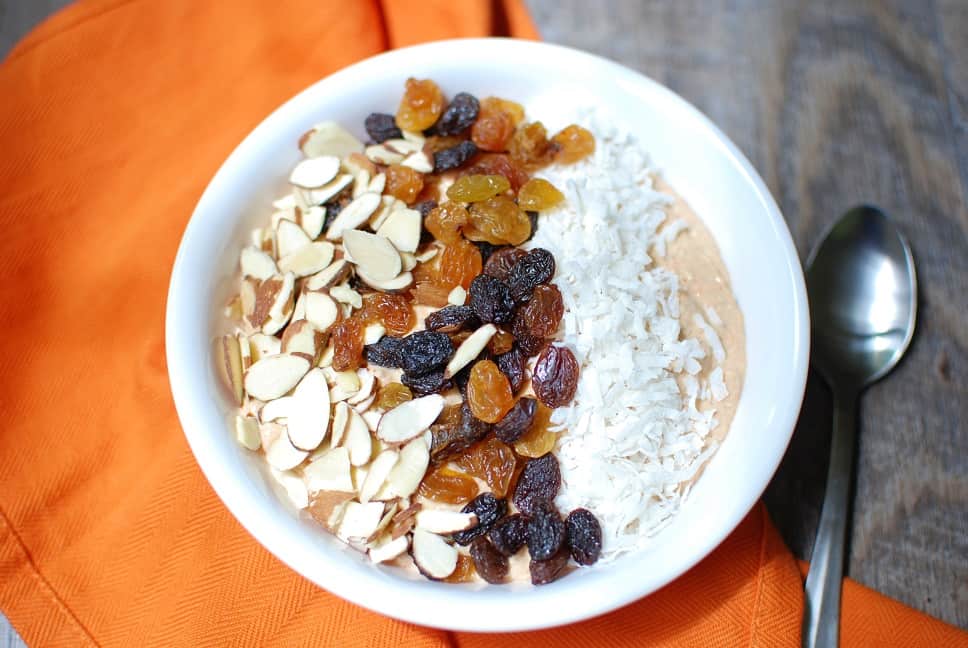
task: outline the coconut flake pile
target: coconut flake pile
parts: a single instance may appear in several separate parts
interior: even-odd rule
[[[700,363],[710,349],[718,365],[726,357],[718,337],[706,320],[697,323],[706,340],[680,339],[678,275],[654,264],[654,257],[664,255],[666,246],[685,226],[681,221],[667,222],[666,209],[672,198],[653,189],[650,164],[640,144],[629,134],[620,132],[602,116],[593,114],[578,120],[596,135],[596,153],[588,160],[574,165],[549,168],[542,174],[566,195],[566,204],[545,216],[530,246],[548,249],[557,260],[557,282],[566,308],[559,341],[571,348],[582,366],[576,397],[571,405],[555,410],[552,420],[563,432],[558,449],[563,484],[557,503],[563,511],[582,506],[594,511],[603,525],[603,560],[645,547],[650,537],[667,524],[679,508],[696,473],[718,447],[708,434],[717,424],[713,410],[698,411],[697,399],[724,399],[727,393],[720,366],[703,378]]]

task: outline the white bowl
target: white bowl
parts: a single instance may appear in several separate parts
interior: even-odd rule
[[[695,108],[662,85],[618,64],[572,49],[540,43],[499,39],[443,41],[390,52],[355,64],[311,86],[272,113],[229,156],[203,194],[183,236],[171,277],[166,320],[167,360],[173,396],[189,444],[213,488],[246,529],[274,555],[311,581],[354,603],[409,622],[457,630],[510,631],[566,624],[610,611],[659,589],[700,561],[732,531],[757,501],[782,458],[798,415],[807,374],[809,337],[808,310],[800,264],[782,215],[759,175],[729,139]],[[224,327],[222,307],[233,288],[237,257],[250,229],[268,218],[269,201],[283,193],[289,168],[298,160],[297,138],[316,122],[334,119],[363,135],[362,120],[371,111],[395,111],[406,77],[434,78],[450,96],[459,91],[508,97],[527,105],[530,115],[554,129],[574,106],[594,97],[609,107],[622,127],[634,132],[663,174],[704,220],[718,243],[745,318],[747,373],[732,429],[672,523],[656,536],[648,549],[606,565],[582,569],[551,585],[474,586],[437,583],[372,564],[313,524],[300,518],[268,476],[262,457],[239,447],[229,429],[234,410],[219,383],[211,354],[212,340]]]

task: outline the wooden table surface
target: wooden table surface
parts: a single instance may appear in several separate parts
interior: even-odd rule
[[[863,395],[849,575],[871,587],[962,628],[968,628],[968,212],[968,3],[964,0],[723,0],[636,1],[526,0],[545,39],[596,53],[630,66],[663,83],[701,109],[742,149],[765,180],[784,213],[802,259],[829,223],[850,206],[863,202],[878,204],[897,220],[913,247],[920,283],[918,330],[909,353],[894,373]],[[831,413],[829,391],[812,374],[794,440],[765,497],[774,519],[797,556],[809,558],[824,487]],[[65,0],[0,0],[0,57],[27,30]],[[0,615],[0,648],[23,645]]]

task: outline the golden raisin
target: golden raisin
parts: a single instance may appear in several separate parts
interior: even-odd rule
[[[537,458],[549,452],[554,448],[557,438],[557,434],[549,429],[552,410],[543,404],[539,402],[535,413],[534,420],[529,430],[524,433],[514,444],[515,451],[522,456],[532,458]]]
[[[501,110],[507,114],[516,128],[524,119],[525,115],[524,107],[519,103],[506,99],[495,97],[488,97],[481,100],[480,104],[482,108],[486,107],[487,110],[496,109]]]
[[[418,281],[410,291],[415,303],[440,308],[445,306],[449,303],[448,298],[452,288],[445,287],[432,281]]]
[[[481,360],[474,365],[471,371],[467,388],[467,400],[473,414],[477,419],[489,423],[495,423],[502,419],[514,404],[514,399],[507,379],[494,362],[487,360]]]
[[[423,151],[431,158],[433,153],[454,147],[466,139],[466,137],[454,136],[445,136],[435,135],[426,138]]]
[[[440,254],[439,277],[441,286],[452,288],[459,285],[467,289],[474,278],[482,272],[482,258],[477,246],[466,240],[459,240],[455,243],[445,246]],[[527,222],[530,228],[530,221]]]
[[[518,191],[518,204],[522,209],[532,211],[543,211],[554,207],[564,200],[563,194],[549,182],[541,178],[532,178]]]
[[[469,556],[461,553],[458,557],[456,568],[450,575],[443,579],[444,582],[451,583],[461,583],[473,581],[476,571],[473,559]]]
[[[558,146],[547,138],[547,131],[541,122],[533,122],[521,126],[517,129],[508,146],[508,151],[512,160],[528,170],[534,170],[545,166],[551,162]]]
[[[509,332],[502,329],[498,329],[494,336],[489,340],[487,347],[489,352],[496,356],[510,351],[515,340],[514,336]]]
[[[434,501],[450,504],[465,504],[478,495],[479,489],[478,483],[470,476],[450,469],[441,464],[425,476],[418,489],[418,494]]]
[[[395,119],[396,126],[404,130],[418,132],[427,129],[435,123],[443,111],[445,102],[443,94],[439,87],[431,80],[418,80],[410,77],[406,82],[405,91],[398,108]]]
[[[463,176],[447,189],[447,195],[452,201],[469,202],[479,202],[507,191],[510,187],[509,181],[502,175],[487,175],[473,174]]]
[[[334,353],[332,365],[335,370],[340,371],[355,370],[361,365],[364,342],[363,337],[364,322],[360,316],[354,316],[344,320],[334,327],[332,336],[334,343]]]
[[[575,162],[595,152],[595,139],[591,132],[577,125],[573,124],[568,126],[553,136],[552,141],[559,147],[555,155],[555,161],[567,164]]]
[[[462,418],[462,405],[458,403],[445,406],[441,413],[435,421],[436,424],[447,425],[455,425],[461,422]]]
[[[413,396],[411,390],[404,385],[398,382],[392,382],[385,385],[380,388],[375,403],[375,407],[387,411],[407,401],[412,400]]]
[[[423,175],[414,169],[400,165],[391,165],[385,170],[386,182],[384,192],[408,204],[414,203],[422,191],[424,184]]]
[[[449,201],[431,210],[424,221],[424,226],[437,240],[449,244],[457,243],[461,239],[460,229],[469,222],[469,215],[465,207],[461,203]]]
[[[495,245],[509,244],[514,245],[519,245],[527,240],[531,234],[531,222],[526,213],[511,200],[505,196],[495,196],[482,202],[475,203],[471,206],[470,215],[470,220],[475,232],[465,230],[465,236],[473,240],[482,240]],[[481,238],[474,238],[475,234]]]
[[[497,105],[481,103],[478,116],[471,129],[471,139],[478,148],[485,151],[499,152],[506,151],[508,143],[514,132],[515,126],[510,115]]]
[[[416,320],[413,309],[405,296],[401,294],[383,293],[368,293],[364,298],[363,316],[368,323],[380,322],[385,327],[388,333],[396,337],[404,336],[414,325]]]
[[[513,162],[507,155],[489,153],[478,156],[471,166],[462,171],[461,175],[481,174],[486,175],[503,175],[510,183],[512,191],[517,192],[529,179],[529,174]]]
[[[516,465],[517,460],[514,451],[508,446],[493,436],[476,444],[455,459],[454,463],[472,476],[480,478],[489,486],[496,497],[503,498],[507,493]]]

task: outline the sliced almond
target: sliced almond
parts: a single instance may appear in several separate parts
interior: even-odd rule
[[[282,334],[282,350],[287,353],[298,353],[305,354],[315,362],[325,341],[326,334],[321,332],[309,321],[305,319],[292,321]],[[304,296],[301,296],[300,300],[304,300]]]
[[[365,368],[361,368],[357,370],[360,386],[356,394],[348,398],[346,402],[352,405],[360,404],[372,395],[375,384],[375,377],[373,373]]]
[[[395,210],[389,214],[377,231],[377,235],[384,237],[390,241],[398,251],[412,253],[416,251],[420,241],[422,222],[421,215],[417,210],[405,208]]]
[[[388,443],[400,443],[408,441],[419,435],[425,430],[437,419],[444,407],[444,398],[438,394],[431,394],[405,402],[390,410],[383,415],[376,435],[382,440]]]
[[[423,251],[415,255],[416,260],[420,263],[424,263],[435,257],[439,252],[440,248],[434,245],[429,246]]]
[[[332,423],[331,442],[330,440],[331,447],[335,448],[342,443],[349,417],[349,406],[344,402],[337,402],[334,407]]]
[[[241,353],[238,338],[232,335],[225,335],[220,338],[216,346],[218,363],[219,368],[226,385],[228,386],[237,405],[241,405],[243,401],[243,392],[244,386]]]
[[[314,240],[321,234],[325,219],[326,210],[323,207],[314,205],[309,210],[300,213],[299,224],[310,239]]]
[[[361,169],[354,174],[352,198],[357,198],[368,190],[370,179],[370,172],[366,169]]]
[[[270,224],[273,229],[277,229],[281,221],[287,220],[298,224],[298,218],[297,214],[300,210],[299,206],[283,210],[279,210],[273,213],[270,217]]]
[[[386,503],[385,512],[373,534],[367,539],[368,543],[376,542],[380,536],[384,536],[388,535],[385,531],[387,530],[394,516],[397,512],[399,508],[399,502],[396,501]]]
[[[293,402],[293,398],[288,396],[284,396],[269,401],[265,403],[259,412],[259,418],[262,423],[266,423],[289,417],[290,406]]]
[[[438,534],[450,534],[469,529],[479,524],[477,514],[437,509],[423,509],[416,514],[416,528]]]
[[[254,327],[259,328],[270,318],[270,311],[283,290],[284,286],[284,278],[277,276],[259,282],[255,295],[255,301],[248,316],[249,323]]]
[[[345,230],[352,230],[367,221],[371,215],[381,203],[381,198],[377,193],[366,192],[345,206],[340,212],[327,229],[326,236],[327,240],[340,240]]]
[[[353,497],[352,493],[340,491],[321,491],[314,494],[310,502],[308,510],[314,519],[330,532],[335,533],[339,526],[347,503]]]
[[[265,450],[266,461],[274,468],[281,471],[290,470],[301,464],[308,456],[308,452],[294,447],[290,441],[288,435],[283,434],[276,438]]]
[[[459,285],[454,287],[448,295],[448,303],[459,306],[465,304],[467,296],[467,291],[461,286]]]
[[[297,189],[297,193],[302,196],[307,208],[318,207],[327,202],[341,192],[352,182],[353,178],[352,174],[341,174],[336,176],[333,180],[318,188],[310,189]]]
[[[446,366],[444,374],[444,378],[450,378],[476,358],[486,346],[492,337],[496,334],[497,330],[493,324],[487,324],[479,328],[462,342]]]
[[[244,447],[250,450],[255,451],[261,447],[261,439],[258,422],[255,418],[242,416],[236,416],[235,424],[236,440]]]
[[[335,350],[333,343],[329,343],[323,350],[316,365],[322,368],[331,367],[334,356]]]
[[[417,438],[410,442],[402,448],[397,462],[388,476],[386,485],[394,497],[408,497],[415,492],[426,472],[429,461],[429,452],[428,447],[422,438]]]
[[[415,268],[417,264],[415,256],[411,253],[401,252],[400,255],[401,256],[402,270],[404,272],[410,272]]]
[[[281,397],[295,387],[303,376],[309,371],[310,362],[303,357],[287,354],[279,354],[265,357],[253,364],[245,374],[244,385],[246,392],[251,396],[260,400],[267,401]]]
[[[356,371],[350,370],[340,372],[333,370],[327,370],[327,376],[331,386],[330,393],[330,397],[333,402],[343,401],[347,399],[358,392],[361,387],[359,377]]]
[[[293,169],[289,177],[289,182],[299,187],[310,189],[321,187],[335,178],[339,172],[340,166],[340,158],[330,155],[301,160]]]
[[[269,319],[263,324],[262,329],[263,333],[270,334],[274,334],[284,326],[290,317],[293,310],[293,298],[295,283],[295,277],[293,273],[288,272],[284,275],[281,287],[271,305],[269,311]]]
[[[405,130],[401,129],[402,135],[404,139],[418,146],[418,148],[422,149],[426,141],[426,139],[423,134],[418,132]]]
[[[386,332],[385,327],[379,323],[368,324],[364,329],[364,345],[370,345],[376,343],[383,337]]]
[[[377,563],[382,563],[396,558],[404,554],[409,547],[409,537],[403,536],[394,539],[388,536],[384,536],[378,541],[368,545],[368,554],[372,562]]]
[[[281,471],[274,469],[270,469],[270,473],[275,480],[285,489],[287,496],[291,503],[298,509],[305,509],[309,504],[309,495],[305,485],[302,479],[291,471]]]
[[[243,315],[250,325],[253,320],[255,308],[257,301],[257,292],[259,285],[258,281],[252,278],[241,281],[239,296]]]
[[[366,398],[356,403],[351,403],[352,407],[362,416],[367,412],[375,400],[377,395],[376,393],[371,391],[370,395]],[[369,420],[364,419],[371,431],[375,431]],[[382,444],[382,441],[375,440]]]
[[[405,158],[401,163],[402,166],[411,168],[421,173],[431,173],[434,169],[434,165],[432,160],[424,151],[416,151]]]
[[[369,223],[370,229],[374,231],[378,230],[390,213],[397,209],[406,208],[406,204],[391,195],[383,195],[381,198],[381,204],[369,218]]]
[[[259,429],[261,445],[263,449],[267,449],[281,436],[286,436],[285,426],[277,423],[270,422],[261,424]]]
[[[388,165],[398,164],[403,161],[404,155],[389,148],[381,144],[376,144],[365,148],[364,153],[369,160],[377,164]]]
[[[375,432],[378,428],[379,422],[384,414],[380,411],[372,409],[368,409],[360,413],[371,432]],[[361,410],[357,409],[358,413]]]
[[[343,447],[329,449],[303,469],[303,478],[310,493],[321,491],[337,491],[355,493],[351,478],[349,456],[347,449]]]
[[[383,502],[371,502],[366,504],[350,501],[346,506],[337,534],[344,541],[352,538],[364,539],[370,536],[379,524],[383,514],[384,506]]]
[[[371,175],[375,175],[378,171],[377,166],[365,156],[364,152],[356,152],[344,157],[342,161],[342,168],[346,173],[354,174],[361,169],[367,169]]]
[[[418,528],[413,533],[411,551],[415,564],[420,572],[429,578],[436,580],[444,579],[455,571],[458,558],[458,549],[447,542],[440,536]]]
[[[374,234],[357,230],[348,230],[343,233],[343,244],[353,263],[369,276],[379,281],[385,281],[395,278],[401,271],[401,262],[398,252],[387,238]]]
[[[291,272],[297,277],[304,277],[319,272],[329,266],[333,257],[334,247],[330,242],[321,241],[310,243],[279,259],[279,268],[284,272]]]
[[[275,209],[280,210],[293,209],[296,205],[295,196],[291,192],[273,201],[272,205]]]
[[[250,344],[247,336],[240,334],[237,337],[239,346],[241,362],[241,367],[243,372],[247,370],[251,365],[253,361],[252,357]]]
[[[351,476],[354,487],[357,493],[360,491],[368,473],[369,465],[368,463],[360,466],[351,465]]]
[[[284,258],[302,247],[311,243],[312,241],[303,229],[294,222],[287,220],[282,220],[276,229],[278,252],[280,258]]]
[[[307,279],[305,284],[304,289],[308,291],[321,291],[330,288],[331,286],[340,282],[348,276],[351,266],[345,259],[337,259],[328,266]]]
[[[296,299],[291,319],[292,322],[294,322],[305,319],[305,292],[301,290],[297,299]]]
[[[301,380],[294,391],[288,414],[287,427],[290,440],[295,447],[307,451],[315,450],[322,442],[328,431],[330,420],[329,388],[322,369],[316,368],[310,370]]]
[[[313,292],[305,293],[306,307],[305,317],[309,321],[320,331],[324,332],[329,331],[338,318],[338,312],[336,304],[332,298],[323,293]]]
[[[362,296],[348,285],[342,284],[330,288],[329,293],[332,298],[339,302],[351,305],[354,308],[362,308]]]
[[[413,275],[409,272],[403,272],[392,279],[388,280],[379,280],[369,275],[358,266],[357,269],[357,275],[364,283],[377,290],[384,292],[399,292],[408,288],[413,282]]]
[[[264,334],[276,334],[284,327],[289,320],[294,310],[292,299],[292,294],[284,304],[280,315],[273,315],[263,324],[261,329]]]
[[[384,483],[399,457],[399,453],[392,449],[381,452],[373,461],[359,492],[359,499],[362,503],[366,503],[377,493]]]
[[[240,263],[243,277],[252,277],[261,280],[267,279],[275,275],[279,274],[275,261],[266,253],[260,249],[250,246],[243,249],[240,255]]]
[[[248,337],[252,359],[255,363],[265,357],[279,354],[281,351],[281,342],[280,338],[274,336],[261,333],[256,333]]]
[[[404,155],[409,155],[421,150],[422,149],[422,145],[405,138],[392,138],[386,140],[382,143],[384,146]]]
[[[369,430],[361,416],[351,408],[348,413],[348,418],[342,444],[348,451],[351,465],[358,466],[363,466],[370,462],[372,454],[372,442]]]
[[[368,185],[367,190],[378,194],[382,194],[385,188],[386,182],[386,175],[383,173],[379,173],[372,177]]]
[[[304,155],[308,158],[327,156],[342,158],[352,153],[363,151],[363,145],[358,139],[337,123],[332,121],[327,121],[318,124],[300,138],[299,146]]]

